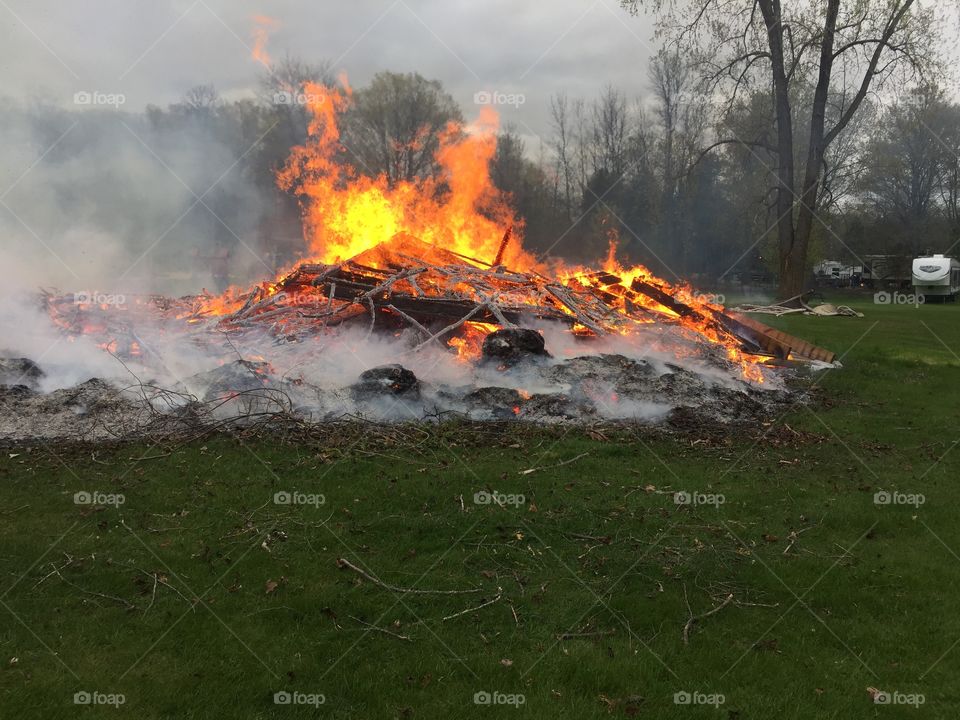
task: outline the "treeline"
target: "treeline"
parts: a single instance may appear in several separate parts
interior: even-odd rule
[[[604,257],[612,240],[625,260],[642,262],[671,279],[771,281],[776,270],[774,155],[770,146],[775,133],[770,94],[759,90],[719,99],[698,91],[698,83],[679,56],[663,54],[649,64],[647,98],[631,98],[615,87],[604,87],[595,98],[551,97],[549,133],[533,144],[508,124],[501,129],[491,171],[496,186],[509,193],[525,224],[526,245],[538,253],[586,261]],[[101,229],[144,270],[187,265],[228,254],[233,279],[261,276],[296,259],[303,247],[296,196],[278,191],[274,177],[292,147],[305,141],[309,118],[301,96],[309,82],[333,83],[328,67],[287,58],[262,79],[255,98],[226,102],[212,86],[197,86],[166,108],[150,106],[142,113],[0,107],[0,128],[47,150],[40,170],[18,184],[25,206],[23,222],[49,238],[80,227]],[[911,254],[949,249],[960,231],[960,108],[935,87],[906,93],[886,107],[864,108],[827,152],[810,264],[824,258],[852,261],[865,254]],[[464,112],[440,84],[417,75],[384,72],[353,92],[353,102],[343,121],[344,161],[363,173],[386,176],[391,183],[438,173],[434,157],[440,132],[451,122],[475,114],[476,107]],[[810,100],[801,91],[792,100],[799,107]]]

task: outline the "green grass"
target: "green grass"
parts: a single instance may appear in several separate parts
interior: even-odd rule
[[[864,318],[785,317],[771,323],[841,353],[845,368],[820,375],[815,406],[794,408],[770,427],[751,429],[740,437],[708,441],[632,431],[505,430],[477,440],[455,426],[364,441],[347,453],[348,443],[286,443],[219,438],[174,449],[129,445],[95,450],[38,445],[4,450],[0,464],[0,716],[24,718],[427,718],[541,717],[760,718],[951,718],[960,704],[960,621],[955,597],[960,578],[957,468],[960,306],[907,307],[863,305]],[[925,695],[921,707],[873,705],[866,687]],[[480,592],[442,595],[395,592],[337,564],[342,558],[394,587]],[[677,506],[671,493],[679,489],[724,495],[721,506]],[[73,705],[78,690],[125,695],[120,708]],[[476,505],[472,496],[482,490],[525,495],[522,507]],[[78,507],[74,492],[123,493],[120,507]],[[874,504],[877,490],[924,494],[921,507]],[[322,706],[276,706],[274,692],[322,693]],[[473,704],[477,691],[524,695],[522,707]],[[720,707],[674,704],[675,692],[722,693]],[[322,493],[320,506],[273,504],[274,492]],[[718,607],[730,593],[733,600],[682,635],[688,618]],[[523,470],[569,460],[587,454],[564,466],[522,475]]]

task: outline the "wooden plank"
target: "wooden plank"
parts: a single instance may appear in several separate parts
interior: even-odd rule
[[[713,327],[713,329],[723,331],[739,340],[744,351],[755,354],[760,354],[764,352],[786,358],[785,348],[779,348],[779,353],[762,345],[754,333],[737,332],[738,328],[730,327],[724,320],[724,316],[710,309],[710,317],[697,310],[677,300],[661,289],[636,277],[630,286],[633,291],[644,294],[682,317],[686,317]]]
[[[810,359],[831,363],[836,359],[836,353],[814,345],[802,339],[766,325],[754,319],[743,314],[725,310],[725,315],[740,323],[754,331],[758,337],[766,337],[789,348],[789,353]]]
[[[773,328],[763,326],[751,325],[743,322],[738,316],[734,318],[732,313],[725,311],[715,315],[718,321],[730,332],[739,338],[744,339],[748,338],[756,345],[772,356],[782,359],[787,359],[792,346],[767,332]]]

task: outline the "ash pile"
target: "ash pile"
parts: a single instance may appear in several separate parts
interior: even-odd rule
[[[438,363],[428,354],[407,355],[410,364],[386,363],[364,369],[356,358],[352,377],[341,367],[339,381],[319,376],[308,368],[280,371],[269,361],[236,359],[172,382],[168,379],[131,379],[130,368],[122,367],[128,378],[92,378],[68,388],[47,390],[48,370],[26,358],[0,359],[0,442],[23,442],[35,439],[92,442],[148,437],[181,437],[211,429],[285,422],[324,423],[354,418],[382,422],[464,420],[586,424],[603,420],[628,421],[683,428],[736,423],[748,425],[769,417],[793,400],[793,393],[780,384],[761,386],[743,380],[737,365],[725,358],[719,346],[701,345],[699,358],[688,358],[682,366],[667,355],[640,357],[622,353],[595,351],[590,354],[555,357],[541,332],[526,328],[502,328],[485,336],[480,357],[470,364],[452,360],[458,372],[434,372]]]

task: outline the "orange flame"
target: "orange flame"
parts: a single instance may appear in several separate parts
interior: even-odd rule
[[[523,250],[519,236],[522,224],[508,204],[508,198],[493,185],[488,168],[496,150],[497,114],[490,108],[484,108],[474,126],[465,128],[452,122],[442,133],[436,158],[441,175],[416,182],[402,180],[391,184],[386,177],[368,178],[336,160],[341,150],[337,117],[349,106],[351,91],[310,84],[304,90],[312,116],[307,144],[294,149],[289,160],[277,177],[281,188],[299,192],[304,201],[304,226],[310,252],[321,262],[329,263],[355,256],[399,234],[409,235],[431,245],[489,262],[495,258],[505,228],[514,226],[514,240],[507,248],[503,264],[519,269],[534,267],[536,261]]]
[[[253,47],[251,52],[252,58],[269,68],[271,64],[271,59],[266,49],[266,45],[270,34],[280,25],[279,21],[269,17],[261,15],[253,16],[254,27],[252,32],[253,38]]]

